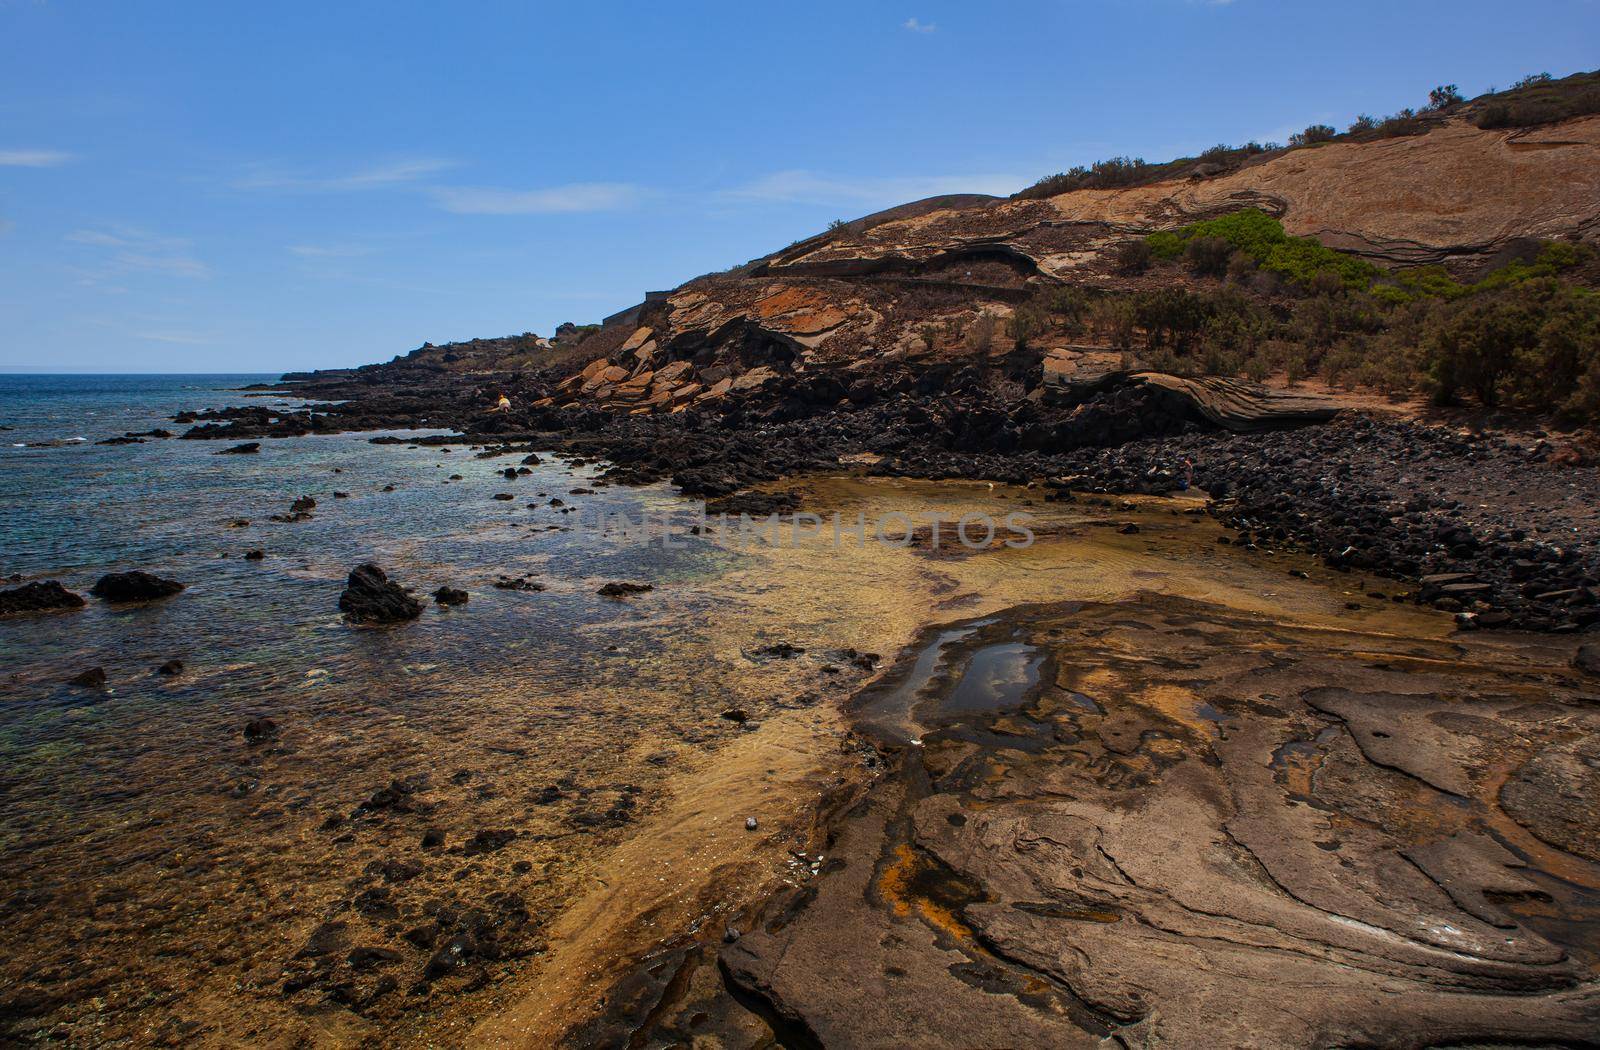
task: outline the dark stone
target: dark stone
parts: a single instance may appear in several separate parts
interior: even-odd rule
[[[339,600],[339,607],[352,623],[371,625],[399,623],[414,619],[422,613],[422,604],[407,594],[404,588],[388,579],[383,570],[374,564],[368,563],[358,567],[350,573],[347,585]]]
[[[376,966],[393,964],[403,960],[403,955],[396,950],[379,946],[358,946],[351,949],[347,956],[347,961],[351,967],[357,970],[366,970]]]
[[[451,937],[426,963],[422,974],[424,981],[431,981],[445,976],[466,965],[475,952],[475,944],[470,934],[462,933]]]
[[[627,582],[613,581],[602,586],[597,592],[601,596],[616,598],[652,591],[654,589],[652,585]]]
[[[1574,655],[1572,661],[1573,667],[1591,675],[1600,676],[1600,643],[1591,642],[1579,646]]]
[[[509,829],[485,829],[477,832],[462,848],[467,855],[475,855],[499,851],[515,839],[517,832]]]
[[[229,455],[252,454],[259,453],[261,446],[260,442],[256,442],[252,441],[233,446],[219,451],[217,455]]]
[[[720,718],[739,724],[745,724],[748,720],[748,714],[744,709],[738,708],[731,708],[721,712]]]
[[[781,642],[757,648],[753,651],[752,655],[759,658],[790,659],[805,653],[805,649],[786,642]]]
[[[84,671],[68,680],[67,684],[90,689],[104,689],[107,683],[107,675],[102,667],[94,667]]]
[[[531,592],[545,591],[545,585],[537,581],[524,577],[514,577],[501,576],[492,584],[496,589]]]
[[[144,602],[162,599],[175,595],[185,589],[185,584],[161,578],[139,570],[129,572],[106,574],[91,589],[91,594],[104,600],[117,603]]]
[[[259,549],[253,549],[244,554],[244,560],[251,561],[262,561],[265,557],[265,552]]]
[[[243,737],[248,744],[253,745],[264,743],[276,738],[280,727],[269,717],[258,717],[246,723],[243,729]]]
[[[465,604],[469,601],[469,593],[463,590],[447,586],[442,586],[431,594],[436,603],[442,606],[453,606]]]
[[[82,597],[68,590],[60,583],[52,580],[32,583],[0,592],[0,617],[51,611],[82,608],[86,603]]]
[[[166,676],[175,676],[180,675],[185,671],[185,666],[182,660],[176,659],[172,659],[162,664],[156,669],[159,674]]]
[[[442,847],[446,841],[446,834],[441,828],[429,828],[423,834],[421,840],[421,849],[434,849]]]

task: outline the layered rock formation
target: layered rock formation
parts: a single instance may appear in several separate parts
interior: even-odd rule
[[[1593,924],[1600,915],[1600,851],[1582,811],[1597,798],[1594,704],[1560,650],[1438,641],[1277,621],[1167,596],[1042,610],[943,630],[860,703],[863,723],[898,765],[844,824],[817,886],[779,903],[719,955],[731,993],[691,998],[655,1012],[637,1042],[689,1033],[708,1044],[748,1046],[751,1010],[788,1046],[1112,1046],[1385,1047],[1587,1045],[1600,1023]]]
[[[728,272],[704,276],[626,314],[637,326],[614,326],[577,347],[596,354],[543,404],[593,403],[629,412],[678,412],[762,388],[792,374],[826,371],[848,377],[887,361],[986,360],[1004,353],[994,329],[1021,300],[1040,288],[1065,284],[1111,288],[1135,284],[1112,267],[1113,250],[1134,239],[1248,207],[1278,217],[1290,235],[1309,236],[1387,267],[1441,263],[1469,270],[1524,239],[1600,236],[1600,116],[1538,128],[1482,131],[1463,115],[1429,122],[1425,133],[1268,153],[1233,166],[1199,165],[1182,178],[1120,189],[1077,190],[1046,198],[998,200],[976,197],[938,199],[850,223]]]

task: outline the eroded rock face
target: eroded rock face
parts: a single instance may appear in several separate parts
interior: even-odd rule
[[[1600,1023],[1599,947],[1589,932],[1600,915],[1600,873],[1591,820],[1600,774],[1590,747],[1600,714],[1576,692],[1560,652],[1513,644],[1415,640],[1295,627],[1178,599],[1151,597],[1121,604],[1089,605],[981,627],[945,649],[941,690],[907,702],[895,676],[862,706],[863,721],[900,752],[901,772],[876,790],[844,828],[816,897],[721,949],[725,974],[773,1025],[825,1046],[1121,1045],[1132,1046],[1375,1047],[1584,1042]],[[996,688],[992,653],[1010,646],[1027,655],[1018,689]]]
[[[389,579],[381,568],[374,564],[369,563],[357,567],[349,575],[347,586],[339,601],[339,607],[353,624],[379,625],[405,622],[416,618],[423,612],[421,603],[409,595],[404,588]]]

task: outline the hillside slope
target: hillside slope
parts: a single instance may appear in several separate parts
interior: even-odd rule
[[[1124,264],[1125,247],[1153,234],[1252,208],[1277,219],[1290,237],[1309,237],[1362,263],[1402,275],[1440,264],[1447,279],[1470,280],[1509,258],[1529,257],[1540,242],[1594,243],[1600,236],[1600,115],[1537,127],[1484,130],[1466,113],[1436,120],[1424,134],[1335,142],[1251,157],[1241,163],[1205,165],[1182,177],[1118,189],[1080,189],[1045,197],[1001,200],[966,198],[898,209],[839,227],[733,271],[697,278],[578,346],[587,366],[563,382],[553,403],[592,402],[623,410],[672,411],[761,388],[787,374],[830,368],[860,369],[876,363],[990,359],[1010,347],[1043,353],[1075,332],[999,332],[1020,304],[1060,287],[1092,294],[1197,286],[1186,272],[1140,273]],[[1234,281],[1263,301],[1280,301],[1286,289]],[[1113,344],[1092,331],[1086,343]]]

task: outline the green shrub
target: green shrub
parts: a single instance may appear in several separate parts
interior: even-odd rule
[[[1122,243],[1118,246],[1115,258],[1116,269],[1122,273],[1132,275],[1142,274],[1150,268],[1154,252],[1147,239]]]
[[[1455,84],[1439,85],[1430,91],[1429,96],[1428,109],[1436,111],[1445,109],[1462,102],[1463,98]]]
[[[1136,294],[1133,299],[1134,322],[1145,330],[1149,348],[1153,349],[1170,346],[1178,354],[1186,353],[1207,322],[1214,309],[1208,300],[1184,289],[1168,287]]]
[[[1329,141],[1335,138],[1338,133],[1334,127],[1322,124],[1314,124],[1307,127],[1304,131],[1291,135],[1289,142],[1290,147],[1307,146]]]
[[[1146,237],[1144,242],[1153,258],[1165,261],[1170,261],[1178,258],[1184,253],[1184,241],[1178,234],[1171,231],[1159,231]]]
[[[1212,236],[1199,236],[1189,240],[1184,252],[1185,258],[1192,271],[1200,276],[1221,276],[1226,273],[1230,258],[1234,252],[1234,247],[1230,242],[1220,237]]]

